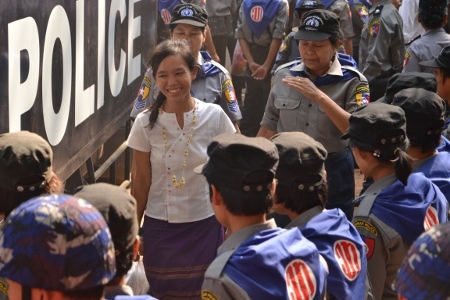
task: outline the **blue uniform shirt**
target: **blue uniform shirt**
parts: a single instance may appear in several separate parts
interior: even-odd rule
[[[339,299],[366,299],[366,289],[365,280],[367,269],[367,262],[365,252],[364,244],[359,234],[356,229],[347,219],[344,213],[339,209],[333,209],[322,211],[321,207],[317,206],[299,216],[290,223],[286,228],[299,227],[303,235],[309,240],[314,243],[328,264],[329,274],[327,278],[327,290],[330,294]]]

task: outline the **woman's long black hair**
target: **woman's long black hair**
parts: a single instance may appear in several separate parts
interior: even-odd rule
[[[162,61],[169,56],[176,55],[180,55],[184,60],[188,66],[191,71],[198,65],[197,60],[191,51],[190,47],[186,41],[182,40],[169,39],[158,44],[155,48],[149,61],[149,66],[152,70],[153,77],[156,78],[155,76]],[[166,100],[166,96],[160,91],[158,95],[154,104],[150,108],[151,114],[150,112],[149,123],[150,129],[152,129],[158,118],[159,110],[162,106],[165,100]]]

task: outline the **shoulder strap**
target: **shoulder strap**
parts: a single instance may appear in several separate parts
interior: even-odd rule
[[[360,81],[367,81],[367,80],[364,75],[355,68],[351,66],[345,65],[341,65],[342,70],[343,69],[346,69],[355,73],[359,76]]]
[[[384,189],[393,183],[397,180],[395,176],[392,176],[392,178],[390,178],[377,185],[376,187],[372,189],[368,188],[368,189],[363,196],[364,196],[364,198],[360,203],[358,208],[354,215],[354,217],[359,216],[367,216],[369,215],[374,202],[378,194]]]
[[[379,4],[381,5],[376,6],[374,10],[368,14],[373,14],[375,16],[380,15],[383,8],[383,5]]]
[[[218,63],[215,61],[212,60],[209,62],[221,70],[223,73],[228,74],[229,74],[228,70],[219,63]]]
[[[301,60],[295,60],[293,61],[292,61],[285,63],[281,65],[275,70],[274,74],[278,72],[280,70],[288,67],[292,67],[298,64],[300,64]]]
[[[235,251],[238,248],[231,250],[230,250],[223,253],[217,257],[215,259],[208,269],[207,270],[205,274],[205,278],[208,277],[208,278],[219,279],[222,272],[229,259]],[[210,267],[213,266],[212,268]]]
[[[422,37],[422,35],[419,35],[417,36],[407,43],[405,44],[405,48],[406,47],[410,46],[413,42]]]

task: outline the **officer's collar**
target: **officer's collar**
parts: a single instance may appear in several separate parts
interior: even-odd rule
[[[328,70],[322,77],[328,75],[344,76],[343,75],[341,65],[337,57],[338,56],[336,56],[333,62]],[[302,61],[301,63],[289,69],[292,71],[296,71],[303,72],[309,75],[310,75],[309,71],[307,70],[306,66]]]

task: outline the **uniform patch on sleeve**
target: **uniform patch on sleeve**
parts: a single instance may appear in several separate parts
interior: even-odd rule
[[[366,253],[367,260],[369,260],[373,254],[374,253],[375,245],[375,239],[364,237],[362,237],[364,241]]]
[[[363,228],[368,231],[372,233],[375,236],[379,235],[378,234],[377,230],[375,226],[367,222],[359,220],[357,220],[353,222],[353,225],[357,228]]]
[[[6,295],[8,295],[8,287],[4,282],[0,281],[0,292]]]
[[[314,274],[312,270],[306,262],[300,259],[295,259],[286,266],[285,274],[285,278],[288,292],[290,299],[313,299],[317,291],[317,281]]]
[[[356,101],[359,106],[367,104],[370,102],[370,91],[369,87],[367,83],[362,83],[358,85],[355,90],[355,97]]]
[[[284,52],[288,47],[290,43],[290,39],[289,36],[286,36],[281,45],[279,49],[279,53]]]
[[[201,296],[202,298],[202,300],[219,300],[219,298],[213,293],[207,290],[202,290]]]
[[[348,17],[351,19],[352,17],[352,15],[349,4],[347,2],[346,5],[345,9],[347,12]]]
[[[235,93],[233,85],[230,79],[227,79],[222,85],[222,91],[224,92],[226,99],[228,103],[228,107],[231,112],[236,113],[237,113],[239,108],[238,107],[237,99]]]
[[[410,57],[410,53],[406,51],[405,53],[404,64],[403,62],[403,67],[405,67],[408,62]]]
[[[351,281],[355,280],[360,273],[362,268],[361,263],[361,256],[356,246],[352,241],[346,240],[339,240],[334,243],[333,248],[334,255],[336,260],[337,261],[342,272],[347,279]]]
[[[369,15],[368,11],[365,5],[361,4],[354,4],[355,10],[358,16],[364,23],[365,24],[367,24]]]
[[[150,92],[152,85],[152,83],[150,79],[146,77],[144,77],[144,79],[139,89],[138,93],[136,97],[136,100],[134,105],[135,109],[139,110],[145,108],[146,103],[146,99],[148,96]]]
[[[379,31],[379,27],[380,21],[377,19],[372,19],[374,20],[370,21],[369,28],[369,32],[372,37],[377,37]]]

